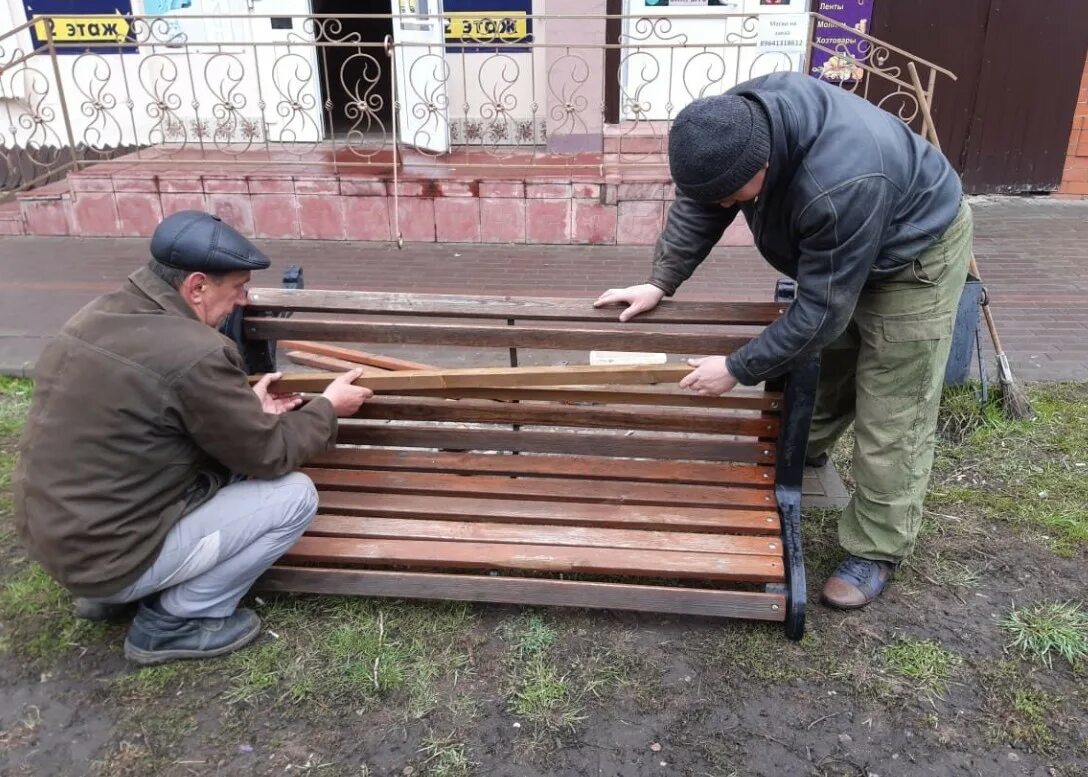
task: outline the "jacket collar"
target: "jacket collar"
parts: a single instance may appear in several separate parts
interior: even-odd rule
[[[755,99],[764,110],[767,116],[770,130],[771,148],[768,171],[761,195],[774,190],[784,183],[792,179],[796,171],[799,161],[795,159],[787,139],[788,130],[787,126],[788,118],[778,102],[754,90],[746,95]]]
[[[158,307],[168,314],[184,317],[199,321],[197,315],[184,301],[176,290],[152,272],[146,265],[132,273],[128,279],[138,292],[142,294]]]

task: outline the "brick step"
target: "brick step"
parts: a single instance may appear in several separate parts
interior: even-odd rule
[[[494,177],[466,171],[463,178],[434,176],[435,170],[408,169],[395,183],[383,173],[374,174],[254,170],[222,172],[223,167],[139,168],[104,163],[70,175],[66,180],[18,195],[19,213],[0,220],[0,234],[111,236],[148,237],[164,216],[187,208],[213,212],[248,236],[257,238],[380,241],[402,239],[413,242],[638,245],[653,245],[661,231],[673,194],[664,155],[649,155],[653,164],[623,164],[624,154],[598,156],[596,165],[585,165],[577,171],[529,167],[523,174],[509,167],[496,169]],[[723,245],[752,245],[751,235],[744,223],[735,223],[726,233]],[[615,169],[609,169],[608,156],[617,156]]]
[[[0,236],[16,236],[25,234],[25,226],[20,203],[14,200],[0,205]]]

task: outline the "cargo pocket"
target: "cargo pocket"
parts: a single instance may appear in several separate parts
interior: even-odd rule
[[[882,340],[875,356],[876,368],[872,373],[874,394],[881,396],[896,396],[918,398],[925,396],[935,370],[943,374],[944,364],[937,365],[942,340],[951,337],[952,319],[950,312],[929,317],[921,317],[917,315],[882,317]]]

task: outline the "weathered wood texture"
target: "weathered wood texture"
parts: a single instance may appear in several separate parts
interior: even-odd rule
[[[763,326],[784,312],[781,305],[666,302],[636,326],[615,324],[618,309],[596,310],[586,301],[544,298],[498,298],[257,289],[251,292],[246,330],[254,338],[305,337],[279,345],[314,365],[341,370],[356,364],[397,371],[363,376],[358,382],[379,394],[339,426],[337,447],[317,457],[304,468],[319,490],[319,514],[304,537],[260,580],[263,587],[275,590],[613,608],[784,621],[786,597],[763,590],[786,582],[782,526],[774,489],[774,468],[783,397],[778,393],[747,388],[715,399],[680,390],[675,384],[691,370],[685,365],[441,369],[328,343],[339,342],[718,353],[736,349],[752,335],[707,331],[707,325]],[[305,393],[323,390],[332,374],[288,374],[272,390]],[[288,319],[262,315],[290,311]],[[569,574],[593,579],[555,579]]]
[[[745,344],[752,338],[745,336],[698,333],[652,332],[618,328],[578,329],[538,326],[478,326],[450,324],[356,321],[293,317],[289,318],[247,317],[245,321],[246,336],[252,339],[275,340],[290,338],[305,338],[338,342],[487,347],[512,347],[565,350],[659,351],[674,354],[729,354]]]
[[[571,322],[598,321],[616,321],[621,307],[593,308],[589,300],[535,297],[482,297],[449,295],[256,288],[249,291],[248,308],[254,311],[336,313],[387,316],[422,316],[446,318],[466,318],[530,320],[559,320]],[[754,325],[761,326],[772,322],[785,312],[785,306],[775,303],[728,303],[664,300],[657,308],[640,316],[638,321],[656,324]]]
[[[383,369],[351,362],[336,358],[298,351],[288,351],[286,355],[293,363],[308,367],[334,372],[342,373],[357,369],[362,370],[364,375],[382,374],[388,371]]]
[[[281,350],[291,350],[336,359],[357,365],[367,365],[385,370],[431,370],[437,368],[432,365],[380,355],[343,347],[314,342],[281,340],[278,344]]]
[[[757,592],[548,579],[378,570],[298,567],[281,563],[268,570],[258,583],[264,590],[382,597],[413,598],[611,609],[776,621],[785,620],[786,604],[784,595]]]
[[[405,389],[433,389],[573,385],[596,384],[640,384],[673,383],[692,371],[689,366],[669,365],[533,367],[513,368],[485,368],[434,370],[409,370],[362,377],[355,384],[370,388],[377,393],[392,393]],[[286,375],[272,384],[271,390],[282,393],[323,391],[335,377],[325,373],[295,373]]]

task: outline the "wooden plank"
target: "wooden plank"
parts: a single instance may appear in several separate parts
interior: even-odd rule
[[[340,359],[297,351],[288,351],[286,355],[293,362],[300,365],[340,373],[355,369],[363,370],[363,375],[385,374],[387,370],[346,361]]]
[[[677,382],[692,371],[690,366],[674,364],[670,365],[596,366],[583,365],[569,366],[482,368],[391,372],[383,375],[366,376],[355,383],[370,388],[377,393],[388,393],[407,388],[456,388],[542,386],[580,384],[648,384]],[[291,373],[272,384],[271,390],[279,393],[322,392],[334,378],[324,373]],[[261,376],[250,376],[250,382],[255,383]]]
[[[432,540],[463,542],[497,542],[502,543],[620,548],[748,555],[774,555],[782,553],[781,538],[773,536],[749,536],[663,531],[610,529],[562,526],[482,523],[326,515],[318,515],[307,529],[307,535],[362,538]]]
[[[321,454],[308,463],[315,467],[346,468],[382,471],[395,470],[443,472],[451,474],[556,477],[574,477],[598,481],[621,480],[660,483],[723,486],[738,485],[769,488],[774,484],[774,469],[768,466],[719,463],[629,460],[587,456],[568,456],[512,455],[426,451],[400,451],[371,448],[338,447]]]
[[[590,299],[504,296],[464,296],[450,295],[254,288],[248,294],[248,307],[254,310],[430,316],[449,318],[591,321],[616,321],[621,307],[593,308]],[[642,314],[638,320],[653,323],[766,325],[785,312],[785,306],[777,303],[742,302],[697,302],[665,299],[653,310]]]
[[[303,341],[279,341],[278,346],[282,349],[289,349],[337,359],[358,365],[367,365],[385,370],[430,370],[438,368],[431,365],[327,344]]]
[[[565,606],[749,619],[776,622],[785,621],[786,606],[785,595],[755,592],[530,578],[441,573],[348,569],[327,569],[291,566],[279,563],[265,572],[255,585],[259,590],[335,595],[431,599],[545,606]]]
[[[720,334],[609,329],[572,329],[527,325],[507,326],[477,326],[453,324],[433,324],[305,318],[297,316],[282,318],[257,316],[245,318],[244,325],[246,337],[252,339],[277,340],[292,338],[360,343],[405,344],[424,344],[433,346],[510,347],[569,350],[649,351],[676,354],[729,354],[748,343],[752,337]]]
[[[372,424],[356,421],[344,421],[339,424],[338,439],[339,443],[388,447],[429,448],[449,450],[506,451],[615,457],[772,464],[775,460],[775,447],[772,443],[673,437],[646,432],[636,432],[625,435],[604,433],[576,433],[556,431],[518,431],[467,429],[421,425],[397,424]]]
[[[776,535],[781,532],[777,510],[749,510],[678,506],[611,505],[604,509],[600,504],[584,503],[559,504],[527,500],[386,494],[320,490],[319,505],[323,513],[432,520],[444,519],[508,523],[594,526],[604,528],[670,530],[739,534]]]
[[[505,401],[551,401],[573,404],[623,404],[758,410],[776,414],[781,410],[781,394],[773,392],[734,390],[720,397],[707,397],[683,391],[671,384],[632,388],[615,386],[601,389],[571,387],[555,388],[474,388],[452,389],[405,389],[397,391],[397,395],[459,399],[472,398]]]
[[[683,505],[761,509],[775,509],[775,501],[770,489],[593,481],[570,479],[521,477],[515,478],[485,475],[467,476],[434,472],[379,472],[363,470],[306,468],[302,469],[319,488],[377,493],[422,494],[525,499],[547,501],[642,505]]]
[[[282,557],[286,563],[324,563],[395,566],[447,567],[461,569],[500,569],[563,573],[686,578],[763,583],[784,581],[784,562],[780,555],[755,556],[681,552],[677,551],[566,547],[562,546],[414,540],[355,539],[304,535]]]
[[[650,408],[634,410],[604,407],[581,407],[534,403],[501,404],[478,400],[452,400],[421,398],[377,397],[365,403],[353,417],[363,419],[472,423],[489,423],[622,429],[737,435],[755,437],[776,437],[779,427],[778,419],[774,417],[742,416],[700,409],[679,410]]]

